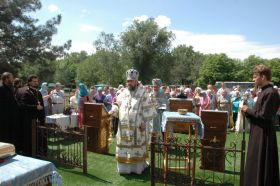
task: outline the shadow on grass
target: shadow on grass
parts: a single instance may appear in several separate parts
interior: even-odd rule
[[[179,172],[169,171],[168,176],[167,174],[166,182],[164,182],[162,171],[163,170],[157,169],[155,171],[155,183],[165,184],[169,185],[173,185],[190,186],[192,181],[191,176],[183,172]],[[209,173],[208,175],[207,173],[206,177],[200,177],[195,179],[195,185],[198,186],[231,186],[235,185],[234,180],[223,180],[223,178],[218,179],[218,177],[212,177],[213,175]]]
[[[278,131],[280,131],[280,126],[275,126],[275,130]]]
[[[58,169],[63,171],[66,172],[78,175],[84,177],[94,180],[94,181],[106,184],[112,184],[112,182],[105,180],[90,174],[86,173],[86,174],[82,172],[78,171],[74,169],[76,167],[61,165],[58,164],[57,167]]]
[[[110,153],[101,154],[107,156],[115,157],[115,154],[108,152]]]
[[[150,182],[151,177],[150,176],[150,167],[149,167],[145,169],[141,175],[135,174],[136,173],[128,174],[120,174],[120,176],[121,176],[128,180],[132,180],[144,182]]]

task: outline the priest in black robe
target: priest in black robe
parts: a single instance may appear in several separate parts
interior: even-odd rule
[[[258,96],[257,101],[253,109],[249,109],[247,105],[243,105],[242,110],[246,116],[250,121],[251,126],[250,129],[250,134],[246,162],[244,180],[244,186],[279,186],[279,171],[277,141],[276,136],[276,132],[273,125],[275,116],[278,108],[280,104],[280,100],[279,95],[270,83],[271,77],[271,70],[267,66],[263,65],[259,65],[254,68],[253,75],[253,79],[257,86],[261,88],[261,92]]]
[[[33,120],[37,121],[41,123],[44,123],[45,118],[45,114],[43,104],[43,99],[41,94],[38,90],[38,86],[39,84],[38,79],[36,75],[31,75],[28,79],[28,86],[19,89],[16,96],[20,107],[20,111],[21,127],[19,128],[22,133],[22,138],[21,142],[22,146],[22,152],[23,154],[28,156],[32,156],[32,122]]]
[[[14,82],[13,76],[12,74],[8,72],[4,72],[1,76],[2,84],[0,87],[0,142],[4,142],[13,144],[16,146],[16,150],[18,150],[18,144],[17,146],[18,136],[18,106],[14,95],[13,80]]]

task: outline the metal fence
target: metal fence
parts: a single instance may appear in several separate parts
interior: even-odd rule
[[[42,125],[33,121],[32,128],[32,155],[38,157],[46,159],[55,161],[62,164],[77,167],[83,168],[83,172],[87,174],[87,126],[85,126],[84,130],[76,130],[72,129],[66,130],[62,130],[55,124],[46,124]]]
[[[163,138],[153,135],[151,145],[151,185],[161,184],[168,185],[242,185],[245,150],[245,146],[238,144],[236,140],[232,141],[228,146],[224,147],[224,144],[214,139],[212,140],[203,140],[187,137],[186,139],[182,139],[182,137],[173,137],[163,140]]]

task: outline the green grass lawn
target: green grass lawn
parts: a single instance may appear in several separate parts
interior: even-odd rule
[[[62,165],[56,164],[56,166],[63,179],[64,185],[77,185],[81,186],[98,185],[131,185],[135,186],[142,185],[150,185],[150,174],[148,169],[141,175],[131,174],[133,175],[126,175],[122,176],[117,173],[116,162],[114,157],[115,149],[115,145],[114,143],[110,145],[109,154],[103,155],[105,154],[100,154],[88,152],[88,174],[83,174],[82,169],[80,168],[75,168],[67,167]]]
[[[115,143],[111,143],[109,151],[109,154],[103,155],[105,154],[100,154],[88,152],[88,174],[83,174],[82,168],[74,168],[68,167],[58,164],[56,164],[58,171],[62,176],[64,185],[75,186],[75,185],[79,186],[104,185],[129,186],[139,186],[150,185],[150,170],[146,170],[142,175],[130,174],[132,175],[118,175],[116,167],[116,162],[114,158],[115,148]],[[237,142],[238,149],[240,149],[240,145],[242,138],[242,133],[236,136],[235,133],[228,133],[227,138],[227,142],[226,146],[229,146],[230,142],[234,141],[235,138]],[[278,152],[280,155],[280,132],[278,129],[277,133],[278,147]],[[248,133],[246,136],[246,143],[248,143]],[[238,156],[238,165],[240,161]],[[185,137],[182,134],[181,137]],[[197,171],[200,175],[199,171]],[[198,170],[199,168],[195,169]]]

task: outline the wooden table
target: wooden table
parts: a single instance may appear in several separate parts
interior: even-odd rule
[[[192,174],[191,176],[192,184],[193,186],[195,183],[195,177],[196,155],[196,148],[198,137],[198,136],[202,137],[203,135],[203,125],[201,121],[200,117],[193,113],[188,112],[188,113],[184,115],[180,115],[179,113],[175,112],[169,112],[165,111],[163,114],[162,119],[162,131],[165,132],[164,139],[165,143],[168,143],[168,138],[170,138],[173,132],[173,131],[180,132],[188,132],[188,139],[193,144],[187,144],[193,147],[193,156],[192,161],[190,157],[186,157],[182,160],[188,162],[188,166],[186,167],[168,167],[168,160],[173,160],[178,161],[178,159],[174,158],[173,159],[168,157],[167,146],[164,146],[164,159],[163,163],[164,179],[166,179],[167,175],[168,169],[173,170],[187,170],[190,175],[190,170]],[[194,129],[194,136],[192,139],[192,131]],[[179,162],[181,159],[180,157]]]

